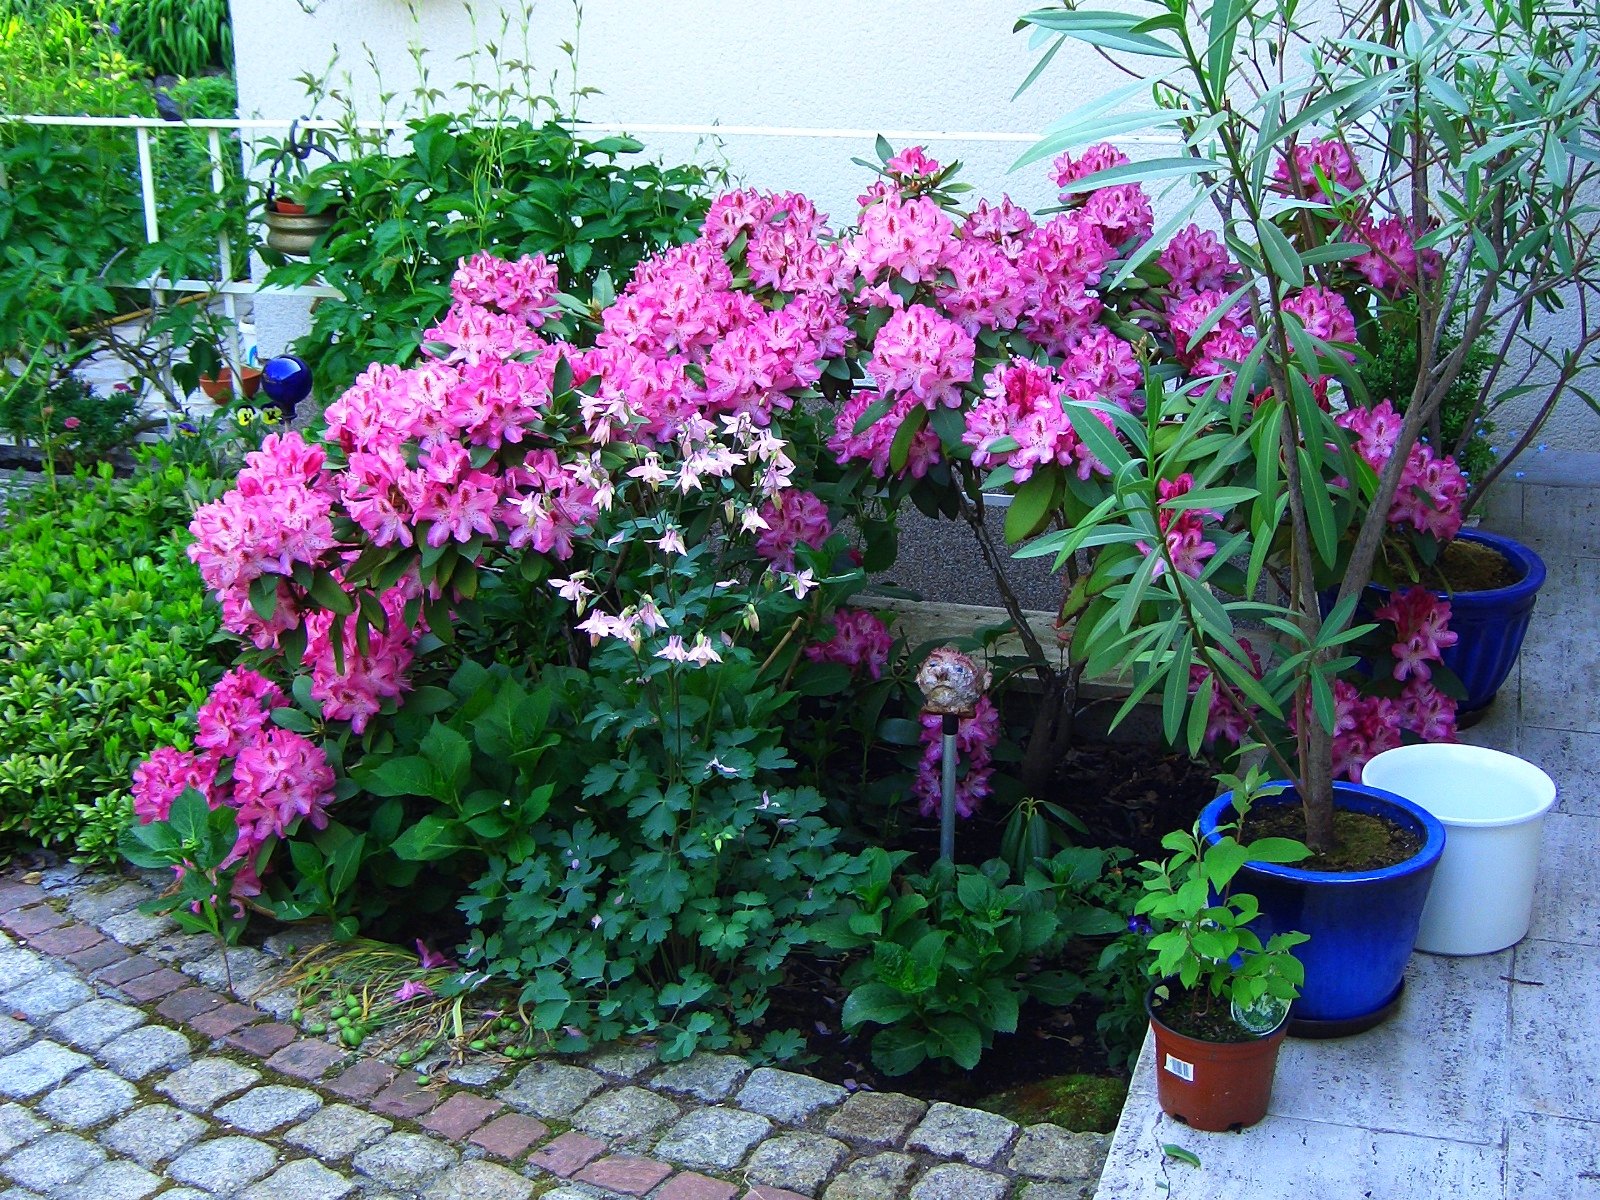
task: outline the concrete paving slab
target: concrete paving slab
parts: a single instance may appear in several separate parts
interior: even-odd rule
[[[1523,725],[1600,733],[1600,705],[1594,704],[1594,680],[1600,677],[1600,591],[1592,583],[1600,573],[1600,559],[1552,559],[1548,562],[1549,578],[1528,631],[1519,664],[1520,715]]]
[[[1512,1110],[1593,1122],[1600,1121],[1600,1056],[1595,1053],[1593,1030],[1600,1021],[1600,997],[1592,984],[1600,975],[1600,946],[1586,946],[1528,939],[1517,946],[1511,1006],[1512,1014],[1509,1099]]]
[[[1581,816],[1600,817],[1600,734],[1529,726],[1522,730],[1517,754],[1545,770],[1557,784],[1558,794],[1554,812]]]
[[[1258,1200],[1371,1198],[1375,1200],[1432,1200],[1455,1196],[1475,1200],[1509,1200],[1501,1182],[1501,1147],[1474,1144],[1273,1116],[1242,1134],[1197,1132],[1164,1116],[1152,1105],[1127,1108],[1106,1165],[1095,1200]],[[1180,1146],[1201,1158],[1198,1169],[1164,1155],[1165,1144]]]
[[[1281,1116],[1498,1146],[1503,1134],[1503,1114],[1498,1104],[1486,1105],[1483,1097],[1505,1095],[1506,1083],[1507,1006],[1512,955],[1507,953],[1469,958],[1414,955],[1407,971],[1407,991],[1399,1013],[1360,1037],[1320,1041],[1287,1040],[1283,1047],[1269,1112]]]
[[[1600,862],[1600,816],[1581,816],[1553,813],[1546,817],[1530,938],[1600,946],[1600,909],[1590,888],[1574,886],[1574,881],[1587,879]]]
[[[1524,481],[1524,537],[1520,537],[1543,556],[1563,555],[1589,557],[1600,555],[1600,491],[1589,488],[1531,485]]]
[[[1600,1125],[1534,1114],[1513,1113],[1509,1121],[1506,1194],[1508,1198],[1537,1197],[1541,1200],[1600,1200]]]

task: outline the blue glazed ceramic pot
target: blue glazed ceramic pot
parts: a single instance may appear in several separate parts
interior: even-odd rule
[[[1487,708],[1518,658],[1537,595],[1546,578],[1546,567],[1536,552],[1509,538],[1478,530],[1462,529],[1458,539],[1487,546],[1505,556],[1520,579],[1508,587],[1483,591],[1460,591],[1450,595],[1433,593],[1451,602],[1450,629],[1458,634],[1458,643],[1442,651],[1443,664],[1459,677],[1468,694],[1457,710],[1462,716]],[[1389,590],[1374,583],[1367,590],[1376,597],[1368,603],[1375,609],[1387,601]]]
[[[1239,889],[1257,897],[1262,911],[1254,928],[1263,941],[1278,932],[1304,931],[1311,939],[1293,951],[1304,965],[1306,978],[1301,997],[1291,1009],[1291,1034],[1333,1036],[1358,1032],[1383,1020],[1398,999],[1434,871],[1445,844],[1445,830],[1438,820],[1417,805],[1394,794],[1358,784],[1335,783],[1337,808],[1381,815],[1415,832],[1424,842],[1417,856],[1395,866],[1364,872],[1322,872],[1275,864],[1247,863],[1237,877]],[[1208,835],[1234,819],[1231,791],[1211,802],[1201,813],[1201,833]],[[1281,794],[1257,800],[1253,811],[1276,805],[1298,804],[1297,792],[1288,787]]]

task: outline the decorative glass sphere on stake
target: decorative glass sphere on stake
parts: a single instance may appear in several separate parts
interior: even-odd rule
[[[916,679],[924,698],[923,713],[939,714],[942,719],[942,754],[940,858],[953,861],[954,849],[957,740],[960,718],[975,715],[977,702],[989,684],[989,674],[964,653],[949,646],[934,650],[919,669]]]
[[[309,395],[313,385],[312,372],[304,360],[295,355],[281,355],[268,360],[262,367],[262,389],[280,410],[285,418],[292,417],[299,402]]]

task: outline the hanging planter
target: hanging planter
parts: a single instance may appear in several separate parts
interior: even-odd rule
[[[268,175],[263,219],[266,245],[287,256],[307,258],[318,241],[334,226],[340,214],[343,196],[318,182],[316,171],[308,171],[306,163],[313,154],[321,154],[329,160],[319,171],[326,172],[336,161],[331,152],[317,141],[312,130],[300,131],[297,120],[273,158]]]

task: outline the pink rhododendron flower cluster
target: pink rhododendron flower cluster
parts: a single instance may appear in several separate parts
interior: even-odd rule
[[[1273,177],[1275,190],[1287,195],[1314,197],[1322,195],[1322,187],[1317,178],[1319,172],[1332,185],[1345,192],[1357,192],[1364,184],[1364,179],[1347,146],[1339,140],[1310,138],[1295,145],[1290,155],[1280,155],[1275,167]]]
[[[1063,192],[1061,198],[1068,204],[1082,203],[1082,212],[1088,222],[1098,229],[1111,246],[1120,246],[1132,239],[1139,241],[1147,240],[1153,230],[1153,212],[1148,196],[1139,184],[1117,184],[1094,189],[1088,192]],[[1052,166],[1052,177],[1058,186],[1062,187],[1102,171],[1130,163],[1128,157],[1107,142],[1090,147],[1076,160],[1067,152],[1057,157]]]
[[[1317,286],[1309,286],[1286,298],[1283,304],[1284,311],[1297,317],[1308,333],[1315,337],[1332,344],[1353,346],[1357,339],[1355,321],[1344,299],[1336,292]],[[1345,351],[1346,357],[1354,362],[1356,356],[1352,351]]]
[[[1192,224],[1175,235],[1158,256],[1158,265],[1171,276],[1171,289],[1173,297],[1182,298],[1198,292],[1225,290],[1227,283],[1237,268],[1217,235]]]
[[[1369,245],[1370,251],[1353,259],[1351,264],[1373,288],[1391,297],[1397,297],[1416,290],[1420,282],[1436,279],[1442,269],[1442,258],[1436,250],[1417,247],[1417,235],[1410,221],[1399,217],[1390,217],[1379,221],[1365,220],[1351,230],[1354,239]]]
[[[1216,553],[1217,545],[1205,539],[1204,517],[1215,515],[1207,509],[1191,508],[1176,510],[1166,507],[1167,502],[1187,494],[1193,489],[1193,476],[1187,472],[1172,480],[1157,480],[1157,490],[1162,506],[1157,515],[1158,527],[1164,536],[1167,554],[1177,571],[1192,578],[1199,578],[1203,572],[1205,562]],[[1157,560],[1152,570],[1152,578],[1161,576],[1167,570],[1167,558]],[[1152,554],[1152,549],[1147,543],[1139,542],[1135,545],[1146,555]]]
[[[1081,479],[1088,479],[1093,472],[1108,473],[1074,431],[1062,404],[1068,390],[1051,368],[1021,358],[996,367],[984,380],[984,395],[967,414],[963,442],[973,447],[972,461],[976,467],[1009,466],[1017,482],[1025,482],[1040,465],[1057,465],[1074,471]],[[1111,429],[1110,416],[1096,411],[1094,415]],[[999,449],[1004,438],[1016,443],[1013,449]]]
[[[1239,696],[1243,709],[1228,698],[1228,689],[1217,685],[1213,689],[1208,708],[1208,720],[1205,735],[1205,742],[1239,746],[1250,734],[1250,721],[1246,711],[1255,712],[1254,706]],[[1245,638],[1238,643],[1247,657],[1250,673],[1259,679],[1262,674],[1262,663],[1252,644]],[[1190,667],[1190,694],[1197,692],[1204,680],[1211,675],[1210,669],[1198,662]]]
[[[1442,661],[1442,651],[1457,643],[1459,635],[1447,628],[1451,614],[1450,602],[1435,595],[1425,588],[1418,586],[1393,594],[1374,614],[1378,619],[1392,622],[1396,628],[1396,642],[1390,647],[1396,661],[1392,673],[1395,680],[1405,681],[1412,678],[1428,681],[1431,677],[1431,663]]]
[[[762,505],[758,514],[765,526],[757,536],[756,551],[781,570],[794,570],[796,547],[803,545],[818,549],[832,531],[826,505],[815,495],[806,491],[792,489],[781,492]]]
[[[1452,538],[1459,532],[1463,519],[1462,508],[1467,492],[1466,482],[1453,458],[1437,455],[1431,447],[1418,441],[1410,451],[1387,518],[1392,525],[1410,525],[1416,530],[1443,540]],[[1354,448],[1374,471],[1382,471],[1394,453],[1404,419],[1387,399],[1369,409],[1355,406],[1335,419],[1337,424],[1355,434]]]
[[[908,392],[927,408],[961,406],[962,398],[961,385],[972,379],[974,340],[965,330],[930,307],[918,304],[893,314],[877,335],[867,370],[884,392]]]
[[[334,773],[321,748],[303,736],[271,724],[271,710],[288,702],[282,690],[258,673],[243,667],[230,670],[217,684],[197,713],[197,753],[161,747],[135,768],[132,784],[135,813],[141,823],[167,819],[175,799],[191,786],[203,794],[211,808],[233,807],[240,834],[224,866],[245,862],[235,879],[235,895],[259,894],[259,882],[253,869],[256,852],[270,839],[286,837],[304,820],[319,829],[327,826],[326,806],[333,801]],[[219,782],[223,766],[231,761],[232,769],[225,782]]]
[[[451,286],[452,295],[458,305],[492,309],[522,321],[535,329],[544,323],[547,311],[553,307],[557,286],[557,268],[541,256],[508,261],[487,252],[481,252],[459,261]]]
[[[884,415],[857,432],[856,427],[870,408],[888,398],[878,391],[857,390],[836,414],[834,432],[827,443],[841,465],[852,460],[865,460],[874,476],[887,479],[891,474],[890,460],[893,443],[901,425],[913,409],[923,407],[911,392],[899,396]],[[931,466],[941,459],[939,437],[929,426],[923,425],[911,439],[903,474],[916,478],[923,478]]]
[[[973,715],[959,718],[956,745],[960,770],[955,789],[955,805],[958,816],[970,818],[990,793],[993,773],[992,755],[1001,733],[999,712],[987,696],[979,696]],[[912,789],[923,817],[934,816],[941,809],[943,716],[924,712],[920,717],[923,754]]]
[[[864,669],[875,680],[881,678],[894,640],[885,624],[872,612],[862,609],[841,608],[834,613],[835,635],[827,641],[807,646],[805,653],[810,661],[840,663],[855,670]]]

